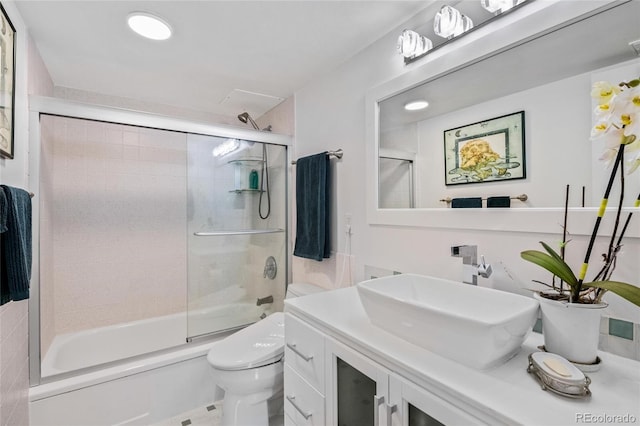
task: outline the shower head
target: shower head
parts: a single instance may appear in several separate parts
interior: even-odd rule
[[[253,126],[254,129],[259,130],[260,130],[259,127],[249,114],[248,112],[244,112],[240,114],[237,117],[240,121],[246,124],[249,123]]]

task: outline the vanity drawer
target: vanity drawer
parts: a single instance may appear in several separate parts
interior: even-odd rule
[[[290,417],[294,424],[298,426],[306,425],[311,426],[325,426],[325,416],[324,397],[289,366],[285,362],[284,373],[284,405],[285,417]]]
[[[324,336],[316,330],[290,314],[285,314],[285,363],[299,374],[322,394],[324,394]]]

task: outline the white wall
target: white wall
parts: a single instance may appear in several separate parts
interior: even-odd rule
[[[450,246],[461,244],[475,244],[493,266],[494,272],[490,279],[480,279],[480,285],[528,294],[532,279],[548,280],[548,274],[520,259],[521,250],[539,248],[538,240],[553,242],[562,239],[559,235],[474,230],[438,229],[434,223],[424,223],[424,227],[383,226],[367,224],[364,190],[368,185],[366,167],[367,144],[373,143],[366,136],[365,98],[368,90],[384,82],[422,66],[418,63],[404,68],[401,58],[395,52],[395,41],[401,29],[413,27],[411,21],[390,32],[334,71],[310,83],[296,93],[296,155],[304,155],[328,149],[344,148],[344,158],[334,164],[334,238],[333,249],[340,253],[344,251],[350,237],[355,264],[353,284],[365,278],[365,266],[372,266],[393,271],[421,273],[452,279],[460,279],[462,267],[460,259],[450,257]],[[294,270],[293,280],[314,282],[335,287],[346,284],[336,282],[336,262],[319,262],[296,260],[303,264]],[[621,281],[637,282],[640,275],[640,241],[629,238],[619,259],[615,277]],[[609,293],[606,298],[611,304],[608,315],[639,323],[640,319],[639,309]],[[570,244],[569,261],[578,264],[586,244],[586,237],[577,236]],[[528,173],[535,174],[544,173],[546,155],[534,148],[535,160],[530,162]],[[347,216],[351,216],[353,235],[349,237],[344,232]],[[558,183],[547,190],[563,193],[565,183]],[[606,241],[599,240],[593,256],[598,257]],[[454,58],[456,52],[448,52]],[[460,62],[460,58],[451,59]]]
[[[28,164],[29,158],[28,145],[28,94],[49,95],[52,90],[52,82],[35,46],[31,43],[24,23],[13,2],[2,2],[16,30],[16,87],[14,160],[0,159],[0,183],[21,188],[28,189]],[[16,302],[10,302],[0,307],[0,425],[25,425],[29,423],[27,395],[28,387],[28,300]]]

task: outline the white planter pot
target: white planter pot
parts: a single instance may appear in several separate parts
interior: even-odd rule
[[[596,362],[599,339],[600,322],[602,310],[608,306],[606,303],[592,304],[578,304],[546,299],[535,292],[534,297],[539,301],[542,314],[542,321],[545,349],[549,352],[557,354],[573,362],[584,364],[591,364]]]

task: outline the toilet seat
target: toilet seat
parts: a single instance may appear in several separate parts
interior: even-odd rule
[[[277,362],[284,356],[284,313],[276,312],[252,325],[241,330],[213,345],[207,356],[207,360],[215,369],[224,370],[241,370],[260,367]]]

